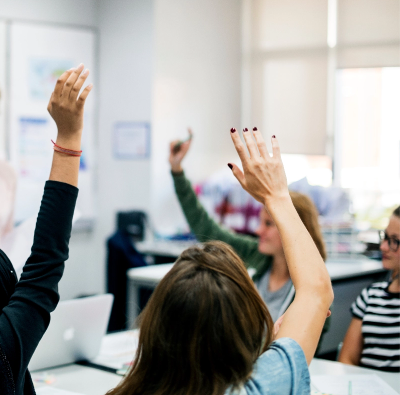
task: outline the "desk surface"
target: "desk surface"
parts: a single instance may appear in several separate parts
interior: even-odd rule
[[[54,377],[55,381],[49,385],[42,383],[37,383],[37,379],[41,377],[42,372],[35,372],[31,374],[35,385],[35,389],[40,393],[40,388],[45,387],[68,391],[78,394],[87,395],[95,395],[104,394],[109,390],[117,385],[121,381],[121,376],[100,370],[73,364],[57,368],[45,370],[46,373]]]
[[[74,392],[78,394],[87,395],[93,395],[104,394],[110,389],[116,386],[121,379],[121,376],[95,369],[77,365],[68,365],[63,367],[47,370],[46,373],[54,376],[55,381],[52,385],[40,384],[34,384],[37,389],[45,387]],[[327,375],[338,376],[348,374],[376,374],[394,389],[399,392],[399,374],[382,372],[346,365],[336,362],[327,361],[314,358],[309,368],[311,376],[316,375]],[[32,376],[34,380],[39,377],[40,373],[33,373]]]
[[[350,261],[328,261],[326,264],[327,268],[332,280],[333,281],[362,276],[382,272],[384,271],[381,262],[367,259],[363,260]],[[145,267],[130,269],[127,273],[128,279],[136,282],[156,285],[169,271],[172,267],[173,263],[169,264],[153,265]],[[253,269],[249,269],[250,272]]]
[[[334,376],[360,374],[364,374],[369,375],[374,374],[378,376],[398,392],[400,389],[400,374],[396,373],[381,372],[377,370],[369,369],[343,364],[344,363],[330,361],[314,358],[310,364],[309,369],[311,377],[315,375],[326,375],[328,374]]]
[[[197,243],[198,242],[191,240],[187,241],[179,240],[181,241],[173,240],[156,240],[154,241],[150,241],[136,242],[135,246],[138,251],[143,254],[157,255],[170,256],[175,260],[177,256],[178,256],[186,249]]]

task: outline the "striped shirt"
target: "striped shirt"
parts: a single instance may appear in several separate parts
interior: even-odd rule
[[[360,366],[391,372],[400,372],[400,293],[392,293],[388,291],[389,282],[379,282],[371,285],[363,290],[351,307],[351,311],[354,317],[362,320],[362,332],[364,343],[360,362]]]

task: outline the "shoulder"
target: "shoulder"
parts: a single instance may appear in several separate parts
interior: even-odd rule
[[[386,281],[380,281],[382,282],[378,282],[374,283],[367,288],[368,290],[383,289],[385,290],[388,286],[390,284]]]
[[[297,342],[290,338],[281,338],[272,343],[269,349],[259,357],[255,364],[251,378],[246,382],[245,387],[248,394],[262,394],[266,393],[271,394],[301,394],[310,393],[310,377],[307,362],[303,351]]]
[[[387,281],[381,281],[383,282],[378,282],[374,283],[367,287],[362,290],[360,296],[364,298],[367,298],[371,296],[376,296],[381,294],[385,292],[389,284]]]
[[[386,281],[381,281],[383,282],[377,282],[372,284],[368,287],[366,288],[362,291],[362,295],[366,296],[369,298],[383,297],[388,294],[387,293],[387,289],[389,285],[390,284]]]

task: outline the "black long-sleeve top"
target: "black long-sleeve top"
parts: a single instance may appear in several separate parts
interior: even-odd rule
[[[71,233],[72,219],[78,192],[77,188],[68,184],[54,181],[47,181],[45,187],[40,210],[38,215],[31,254],[25,265],[19,282],[16,281],[12,266],[6,255],[0,249],[0,301],[2,310],[0,316],[0,394],[5,395],[31,395],[35,393],[31,377],[27,368],[31,358],[50,321],[50,314],[55,308],[59,300],[58,285],[64,270],[64,263],[68,258],[68,246]]]

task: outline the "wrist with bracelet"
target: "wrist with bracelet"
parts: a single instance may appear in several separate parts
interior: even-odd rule
[[[79,150],[79,151],[66,148],[62,147],[58,145],[52,140],[50,141],[53,143],[53,147],[54,151],[60,152],[68,155],[73,156],[80,157],[82,154],[82,150]]]

